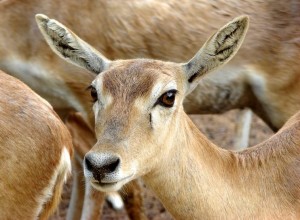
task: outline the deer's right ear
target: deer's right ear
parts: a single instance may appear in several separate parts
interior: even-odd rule
[[[71,63],[97,74],[108,68],[110,61],[106,58],[100,53],[91,46],[82,40],[71,31],[63,25],[54,19],[50,19],[46,16],[41,14],[36,14],[36,21],[38,26],[47,42],[53,51],[61,57]]]
[[[224,26],[208,39],[206,43],[202,47],[191,60],[187,63],[183,64],[183,68],[187,82],[188,88],[187,93],[191,92],[199,82],[201,77],[202,76],[222,66],[232,59],[239,49],[243,41],[247,31],[249,24],[249,18],[246,16],[241,16],[236,18]]]

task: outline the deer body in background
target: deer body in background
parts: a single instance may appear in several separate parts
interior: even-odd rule
[[[239,218],[243,219],[256,218],[271,219],[300,218],[300,174],[299,170],[300,148],[300,113],[296,114],[279,132],[268,140],[256,146],[240,152],[233,152],[219,148],[202,135],[183,110],[183,100],[197,85],[204,75],[225,64],[235,55],[243,40],[248,26],[248,17],[238,17],[213,34],[209,39],[188,63],[175,63],[144,59],[122,60],[110,61],[63,25],[43,15],[37,15],[37,21],[44,36],[51,48],[65,60],[98,74],[90,86],[95,118],[95,128],[97,142],[84,159],[84,174],[94,188],[106,192],[120,189],[125,184],[138,177],[142,177],[146,183],[151,187],[174,217],[178,219],[234,219]]]
[[[72,142],[71,137],[66,127],[52,108],[50,104],[33,92],[30,88],[20,81],[0,71],[0,161],[1,165],[0,174],[0,213],[1,219],[47,219],[55,211],[60,200],[63,185],[67,177],[71,172]]]

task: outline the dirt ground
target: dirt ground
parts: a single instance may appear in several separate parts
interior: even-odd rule
[[[228,148],[233,145],[233,137],[235,133],[234,128],[235,123],[238,117],[238,111],[232,111],[222,115],[191,115],[192,120],[195,122],[198,127],[210,140],[216,144],[221,147]],[[147,215],[149,219],[154,220],[171,220],[172,218],[170,214],[168,213],[157,199],[152,191],[151,191],[144,186],[144,203]],[[253,116],[250,139],[250,146],[257,144],[271,136],[273,133],[260,119],[255,116]],[[65,219],[66,214],[68,206],[70,195],[71,183],[71,179],[66,186],[64,190],[62,201],[60,205],[59,209],[51,219],[52,220],[61,220]],[[107,205],[104,206],[103,214],[101,219],[106,220],[110,220],[114,219],[119,220],[123,220],[128,219],[125,209],[117,212],[113,210]]]

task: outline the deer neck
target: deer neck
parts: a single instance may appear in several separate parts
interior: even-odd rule
[[[202,219],[200,217],[211,218],[219,216],[210,216],[214,213],[217,213],[221,206],[228,205],[224,202],[220,201],[220,197],[224,199],[224,195],[226,195],[226,188],[230,188],[228,183],[224,181],[225,177],[222,175],[225,168],[224,157],[230,157],[230,153],[217,147],[207,140],[205,136],[200,133],[196,127],[191,121],[185,113],[176,132],[177,133],[169,153],[161,162],[154,171],[144,177],[145,183],[153,189],[164,205],[172,214],[177,219]]]
[[[143,177],[145,183],[153,189],[164,205],[176,219],[215,219],[262,218],[279,219],[293,212],[293,192],[299,192],[298,184],[299,174],[290,171],[299,168],[299,122],[283,130],[264,143],[240,152],[233,152],[219,148],[212,143],[198,130],[185,113],[181,119],[169,151],[152,172]],[[285,140],[286,147],[282,146],[281,140]],[[251,204],[251,208],[244,204]],[[277,207],[276,211],[272,207]]]

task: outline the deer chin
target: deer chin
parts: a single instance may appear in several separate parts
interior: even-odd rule
[[[97,190],[104,192],[114,192],[120,190],[122,187],[133,179],[134,179],[134,174],[132,174],[121,178],[115,179],[109,178],[105,178],[100,182],[94,179],[90,180],[91,185]]]

